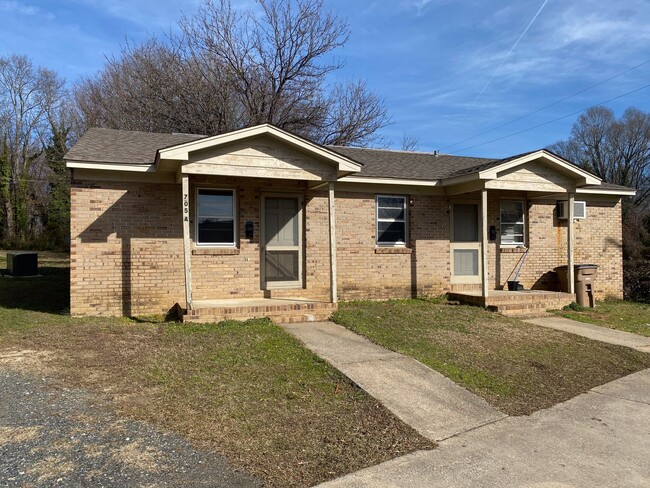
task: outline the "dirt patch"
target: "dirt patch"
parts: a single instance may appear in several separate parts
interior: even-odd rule
[[[22,443],[34,440],[38,438],[40,433],[40,427],[22,427],[0,426],[0,448],[11,443]]]
[[[38,482],[43,482],[54,479],[60,478],[74,471],[75,465],[72,461],[63,456],[56,455],[52,456],[49,456],[35,464],[27,470],[27,474],[36,478]]]
[[[146,446],[137,440],[121,447],[113,456],[117,461],[128,465],[136,469],[152,473],[159,471],[159,461],[162,456],[161,452],[151,446]]]
[[[45,350],[24,349],[12,348],[0,350],[0,365],[16,370],[47,373],[53,371],[48,364],[52,357],[52,352]]]

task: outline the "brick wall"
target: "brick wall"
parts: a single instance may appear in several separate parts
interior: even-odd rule
[[[192,259],[193,300],[201,300],[242,297],[251,298],[264,298],[265,291],[261,289],[260,216],[262,193],[287,192],[301,195],[304,201],[303,222],[303,243],[305,249],[303,267],[305,286],[301,289],[274,290],[265,293],[275,298],[286,297],[309,298],[329,301],[330,297],[329,288],[330,279],[329,254],[329,224],[327,191],[307,190],[305,182],[286,180],[270,180],[223,177],[216,178],[197,176],[190,178],[191,212],[193,217],[195,189],[199,187],[234,188],[237,194],[239,217],[239,246],[237,250],[229,249],[194,247]],[[245,239],[245,221],[254,222],[254,239]],[[192,219],[190,233],[194,241],[194,223]]]
[[[610,198],[577,196],[577,200],[587,200],[587,218],[574,221],[574,263],[579,264],[596,264],[600,267],[595,288],[596,298],[601,299],[611,296],[622,298],[622,245],[621,202]],[[527,200],[527,244],[529,252],[518,279],[528,289],[558,289],[559,285],[554,268],[567,264],[567,220],[557,220],[555,212],[556,200]],[[504,286],[508,277],[523,257],[523,249],[502,249],[498,252],[497,241],[489,243],[489,269],[491,287],[498,288]],[[499,230],[499,207],[501,197],[516,198],[518,194],[502,192],[490,192],[488,204],[488,225],[495,225]]]
[[[177,302],[184,306],[184,283],[180,185],[115,182],[89,182],[74,181],[71,192],[71,314],[76,315],[132,315],[166,312]],[[236,249],[193,248],[192,261],[193,296],[195,300],[240,297],[300,297],[329,301],[329,225],[327,191],[308,190],[304,182],[258,179],[193,177],[190,182],[193,207],[196,186],[236,188],[238,201],[240,246]],[[337,262],[339,298],[346,300],[392,298],[440,294],[450,290],[449,199],[443,196],[413,195],[409,197],[409,246],[405,249],[382,249],[375,246],[375,193],[336,191]],[[262,192],[289,191],[303,195],[304,282],[305,288],[264,292],[260,285],[260,213]],[[621,203],[592,197],[588,200],[587,219],[576,222],[575,263],[594,263],[601,266],[595,289],[598,298],[622,296]],[[552,269],[566,263],[566,221],[558,221],[554,214],[555,201],[528,200],[527,235],[530,252],[519,279],[528,288],[554,289],[559,285]],[[491,287],[501,287],[523,254],[517,250],[499,250],[495,241],[488,247]],[[499,226],[499,200],[504,194],[489,192],[488,225]],[[244,227],[247,220],[254,223],[254,239],[245,239]]]
[[[180,194],[179,185],[106,182],[88,183],[74,181],[71,187],[71,315],[134,315],[166,312],[184,297],[183,257]]]
[[[446,198],[442,197],[419,195],[410,197],[409,211],[409,247],[405,249],[385,249],[376,247],[375,193],[354,193],[336,191],[337,268],[339,297],[344,300],[359,299],[400,298],[421,295],[435,295],[447,292],[449,285],[449,213]]]
[[[134,315],[167,312],[176,303],[185,304],[180,185],[113,182],[87,182],[75,181],[71,190],[71,314],[76,315]],[[209,248],[192,246],[192,284],[194,300],[233,298],[289,297],[306,298],[330,301],[329,224],[327,191],[307,190],[304,182],[257,179],[190,177],[192,216],[194,215],[195,187],[236,188],[238,202],[240,246],[236,249]],[[300,289],[274,290],[267,293],[260,287],[260,213],[262,192],[289,191],[303,196],[304,287]],[[254,239],[245,239],[245,221],[254,222]],[[194,236],[194,221],[190,225],[192,240]]]
[[[375,193],[336,192],[338,280],[339,295],[342,300],[391,298],[441,294],[452,288],[457,291],[479,289],[481,285],[450,285],[450,198],[442,196],[410,195],[409,216],[409,249],[382,250],[375,247]],[[574,263],[591,263],[599,265],[599,273],[595,288],[597,298],[602,299],[608,296],[622,297],[621,205],[615,199],[587,198],[587,219],[575,221]],[[528,289],[559,290],[559,283],[554,268],[567,264],[567,233],[565,220],[558,220],[555,214],[556,200],[528,200],[526,220],[527,244],[530,250],[518,279]],[[498,239],[488,243],[489,282],[492,289],[501,289],[522,258],[524,249],[499,248]],[[502,197],[526,199],[525,193],[490,191],[488,197],[488,226],[494,225],[499,233],[500,201]]]

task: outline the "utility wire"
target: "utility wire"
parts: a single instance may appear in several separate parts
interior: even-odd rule
[[[606,83],[640,67],[650,63],[650,59],[646,61],[617,74],[613,76],[583,89],[531,112],[525,114],[514,119],[499,125],[480,133],[439,149],[442,151],[468,141],[473,140],[483,135],[487,134],[516,122],[547,109],[583,93],[591,89]]]
[[[540,124],[497,138],[481,143],[460,149],[460,150],[449,153],[453,155],[459,152],[464,151],[502,140],[538,128],[542,127],[563,119],[576,115],[585,111],[592,107],[593,105],[563,116],[551,120],[544,123]],[[610,102],[624,97],[650,87],[650,83],[641,87],[598,103],[595,105],[603,105]]]

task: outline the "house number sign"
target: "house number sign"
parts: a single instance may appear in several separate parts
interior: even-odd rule
[[[185,193],[183,196],[183,207],[184,221],[189,221],[189,194]]]

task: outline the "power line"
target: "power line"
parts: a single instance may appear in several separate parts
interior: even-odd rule
[[[468,141],[473,140],[483,135],[487,134],[516,122],[547,109],[572,98],[585,92],[619,77],[649,63],[650,63],[650,59],[646,61],[617,74],[611,77],[580,90],[572,94],[558,100],[533,111],[480,133],[439,149],[442,151]]]
[[[548,125],[555,122],[578,114],[587,110],[593,106],[593,105],[582,109],[546,122],[541,124],[536,125],[511,134],[497,138],[471,146],[460,149],[460,150],[449,153],[450,154],[456,154],[459,152],[464,151],[502,140],[541,127]],[[624,97],[650,87],[650,83],[641,87],[604,101],[600,102],[595,105],[603,105],[610,102]]]

